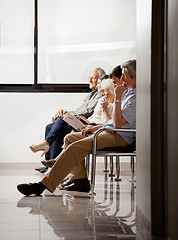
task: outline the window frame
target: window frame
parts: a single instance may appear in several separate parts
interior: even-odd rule
[[[86,83],[80,84],[56,84],[58,83],[52,84],[42,84],[38,83],[38,0],[34,0],[34,83],[32,84],[0,84],[0,92],[88,92],[90,91],[89,86],[90,85]]]

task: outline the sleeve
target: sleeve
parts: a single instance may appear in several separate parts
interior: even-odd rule
[[[130,98],[125,109],[122,112],[122,116],[128,121],[126,122],[132,123],[136,121],[136,96],[132,96],[134,97]]]
[[[101,115],[102,111],[101,103],[104,97],[101,97],[98,101],[94,109],[94,110],[93,114],[87,119],[91,122],[99,122],[97,121],[101,119]]]

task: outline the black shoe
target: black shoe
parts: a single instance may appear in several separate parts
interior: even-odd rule
[[[40,172],[41,173],[45,173],[48,169],[48,167],[42,167],[38,168],[35,168],[35,170]]]
[[[63,180],[60,185],[63,187],[64,187],[73,183],[74,180],[69,180],[69,178],[67,178]]]
[[[23,184],[19,184],[17,187],[18,191],[23,194],[27,196],[30,195],[41,195],[41,194],[46,188],[40,181],[39,183],[35,183]]]
[[[64,188],[65,190],[72,191],[87,192],[91,191],[90,190],[90,184],[88,179],[86,178],[81,178],[83,179],[78,179],[72,180],[72,183],[68,185],[65,185]]]

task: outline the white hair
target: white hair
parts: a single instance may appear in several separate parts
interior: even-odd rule
[[[106,79],[102,80],[101,84],[101,88],[104,90],[109,90],[111,94],[114,94],[114,85],[112,79]]]
[[[97,70],[99,74],[98,78],[100,79],[104,74],[105,76],[105,71],[101,68],[97,68],[94,70]]]

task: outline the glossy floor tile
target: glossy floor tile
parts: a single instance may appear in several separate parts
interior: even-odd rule
[[[79,239],[84,240],[109,240],[128,239],[126,240],[136,239],[135,206],[135,202],[136,190],[133,184],[129,182],[127,177],[122,176],[122,182],[117,182],[106,174],[97,174],[96,179],[96,186],[95,190],[96,194],[94,197],[89,197],[87,193],[71,192],[57,189],[52,195],[46,190],[42,196],[34,197],[23,197],[16,189],[16,185],[20,183],[40,181],[43,175],[25,169],[21,170],[4,170],[0,169],[0,240],[10,240],[65,240]]]

